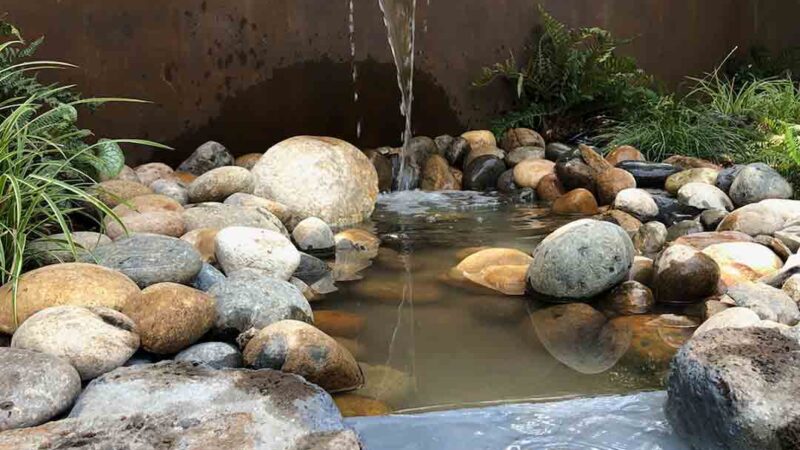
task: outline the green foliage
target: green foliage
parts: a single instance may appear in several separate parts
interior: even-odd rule
[[[604,131],[603,137],[607,139],[609,148],[621,145],[634,145],[651,160],[660,160],[672,154],[688,155],[720,162],[746,163],[763,162],[770,164],[796,185],[800,186],[800,149],[798,135],[800,119],[800,89],[791,79],[777,78],[738,80],[730,78],[715,70],[702,79],[692,79],[693,85],[688,94],[677,100],[672,96],[665,97],[649,108],[642,108],[639,113],[615,124]]]
[[[775,78],[796,79],[800,74],[800,47],[789,47],[777,52],[773,52],[762,46],[752,46],[744,57],[732,57],[724,64],[724,72],[728,78],[739,82]]]
[[[549,139],[562,139],[584,131],[593,121],[608,116],[615,118],[625,117],[643,103],[654,100],[658,95],[651,88],[653,80],[637,67],[634,59],[617,55],[618,46],[627,43],[615,39],[608,31],[598,28],[571,29],[551,16],[539,4],[539,12],[542,18],[542,26],[535,31],[532,44],[527,49],[531,56],[521,67],[512,53],[508,60],[483,69],[483,74],[476,82],[476,86],[485,86],[497,79],[503,79],[514,91],[516,102],[514,110],[496,121],[495,130],[498,134],[508,128],[523,126],[545,131]]]
[[[111,210],[92,194],[91,189],[100,175],[111,176],[118,174],[124,163],[119,143],[127,143],[167,148],[151,142],[135,140],[100,140],[94,143],[87,142],[92,133],[76,126],[79,107],[120,99],[82,99],[72,90],[72,86],[41,85],[35,75],[43,69],[71,67],[67,64],[48,61],[28,61],[41,40],[27,46],[14,27],[0,19],[0,284],[12,283],[12,307],[16,314],[16,292],[19,275],[37,262],[28,245],[32,240],[63,232],[67,237],[60,243],[74,255],[76,251],[70,232],[79,223],[94,224],[94,228],[101,228],[100,217],[109,216],[118,220]]]
[[[116,176],[122,168],[118,162],[122,156],[122,150],[113,144],[102,145],[103,152],[96,151],[90,152],[85,151],[87,147],[94,148],[88,141],[93,133],[77,128],[78,112],[76,106],[83,105],[94,107],[112,99],[81,99],[71,86],[45,85],[39,82],[37,75],[41,70],[74,67],[68,64],[52,61],[29,61],[43,41],[43,37],[31,43],[27,43],[15,27],[0,18],[0,105],[8,105],[28,99],[33,99],[32,105],[38,108],[24,112],[28,119],[38,114],[38,119],[34,122],[37,128],[32,133],[52,140],[60,145],[67,151],[80,156],[72,163],[95,178]],[[0,111],[0,120],[7,116]]]

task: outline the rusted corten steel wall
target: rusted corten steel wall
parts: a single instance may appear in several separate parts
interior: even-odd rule
[[[62,80],[77,84],[86,95],[125,96],[151,100],[154,104],[106,106],[100,114],[83,118],[86,124],[105,136],[150,138],[175,146],[175,153],[130,149],[129,163],[152,159],[176,162],[205,140],[218,139],[238,154],[265,150],[273,143],[296,134],[337,135],[364,147],[398,143],[402,126],[395,75],[377,0],[354,0],[357,84],[352,83],[347,0],[182,0],[160,1],[83,0],[7,0],[0,9],[30,37],[46,34],[47,41],[39,56],[70,61],[81,68],[56,74]],[[762,41],[775,47],[798,40],[795,21],[800,11],[800,0],[551,0],[542,2],[558,18],[572,25],[606,27],[621,37],[636,38],[626,51],[637,57],[643,67],[674,87],[686,74],[700,74],[716,65],[732,47]],[[537,19],[534,0],[417,0],[417,69],[415,81],[414,128],[420,134],[456,133],[467,127],[484,127],[495,113],[509,104],[508,92],[499,85],[479,90],[470,86],[482,68],[511,54],[520,55]],[[362,120],[362,136],[356,139],[356,124]],[[357,88],[360,100],[354,104],[353,91]]]

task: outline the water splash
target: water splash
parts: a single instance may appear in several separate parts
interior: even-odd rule
[[[411,124],[413,96],[413,81],[416,20],[416,0],[379,0],[379,4],[383,14],[389,42],[397,72],[397,80],[401,95],[400,109],[405,121],[405,128],[402,136],[403,148],[401,154],[401,162],[398,177],[398,190],[406,190],[410,189],[411,176],[409,176],[409,146],[412,135]]]

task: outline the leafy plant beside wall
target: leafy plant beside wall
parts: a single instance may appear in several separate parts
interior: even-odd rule
[[[618,119],[626,116],[644,103],[656,101],[659,95],[652,89],[653,79],[638,68],[634,58],[618,55],[618,47],[626,42],[615,39],[608,31],[598,28],[571,29],[551,16],[543,7],[539,5],[542,24],[534,33],[532,44],[525,50],[530,54],[526,62],[520,64],[513,55],[507,60],[485,69],[476,86],[485,86],[498,79],[505,81],[514,94],[515,102],[514,109],[493,123],[497,134],[511,127],[526,127],[542,130],[548,140],[569,140],[579,134],[589,132],[607,117]]]
[[[164,147],[151,142],[138,140],[93,140],[92,132],[77,127],[78,109],[84,106],[94,107],[109,101],[119,101],[124,99],[82,99],[74,90],[74,86],[44,85],[36,77],[42,70],[72,67],[68,64],[52,61],[34,61],[30,59],[42,40],[27,44],[17,29],[0,18],[0,284],[12,283],[14,307],[16,311],[16,284],[21,273],[36,261],[29,249],[30,241],[57,233],[65,233],[64,246],[77,254],[70,233],[75,223],[82,220],[96,223],[100,227],[98,217],[104,215],[115,217],[111,210],[91,193],[91,188],[100,178],[116,176],[125,164],[119,143],[130,143]]]

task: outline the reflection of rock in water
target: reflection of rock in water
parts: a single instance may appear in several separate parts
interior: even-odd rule
[[[364,279],[353,283],[350,292],[362,300],[372,300],[388,304],[399,305],[403,299],[404,291],[409,287],[404,279],[391,274],[380,276],[374,274]],[[442,300],[445,296],[440,284],[437,280],[427,277],[414,277],[413,291],[408,291],[409,299],[416,305],[432,303]]]
[[[597,374],[607,371],[615,365],[626,351],[630,343],[630,334],[621,332],[614,326],[608,326],[607,317],[587,304],[573,303],[547,307],[533,312],[530,316],[531,322],[541,343],[554,358],[576,371],[585,374]]]
[[[400,405],[404,403],[412,393],[414,388],[414,382],[412,377],[406,373],[385,365],[372,365],[364,363],[359,363],[364,375],[365,383],[362,388],[354,392],[356,394],[376,399],[391,405]]]
[[[669,367],[670,361],[677,351],[679,347],[689,339],[698,325],[695,321],[685,316],[667,315],[639,315],[637,316],[625,316],[614,319],[610,322],[621,332],[628,336],[630,345],[620,362],[631,369],[646,374],[657,374],[665,372]]]

